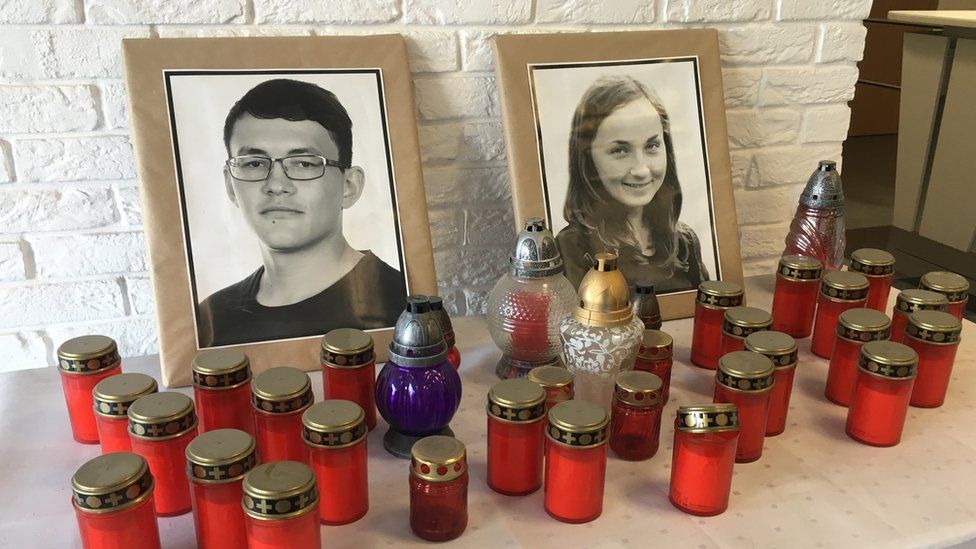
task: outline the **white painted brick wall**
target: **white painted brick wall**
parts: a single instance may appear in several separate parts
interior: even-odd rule
[[[490,39],[501,33],[574,32],[715,26],[720,33],[733,176],[745,274],[768,273],[777,259],[801,187],[818,160],[839,157],[849,123],[857,61],[862,57],[869,0],[495,0],[480,2],[427,0],[0,0],[0,370],[52,364],[56,345],[71,336],[99,332],[116,337],[125,356],[156,352],[155,320],[119,54],[123,37],[256,36],[402,33],[406,38],[414,86],[427,197],[440,291],[453,314],[483,313],[488,291],[505,268],[514,221]]]

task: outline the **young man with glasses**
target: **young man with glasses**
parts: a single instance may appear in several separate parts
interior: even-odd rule
[[[272,79],[251,89],[233,106],[226,119],[223,136],[228,155],[223,171],[226,193],[259,239],[263,265],[248,277],[207,297],[200,305],[199,320],[201,347],[319,335],[341,326],[363,329],[393,327],[407,295],[403,275],[367,250],[359,251],[350,246],[342,231],[342,212],[359,201],[366,181],[363,169],[352,164],[352,121],[334,94],[314,84],[286,79]]]

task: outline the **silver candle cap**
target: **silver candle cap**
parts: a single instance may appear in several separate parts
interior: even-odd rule
[[[438,320],[431,310],[430,298],[423,295],[413,295],[407,297],[406,307],[397,320],[389,349],[388,357],[389,361],[401,366],[410,367],[420,367],[440,364],[447,359],[448,349]]]
[[[448,348],[455,346],[455,334],[451,319],[443,305],[443,298],[439,296],[429,296],[430,310],[437,320],[440,327]]]
[[[551,231],[546,228],[542,217],[528,217],[523,223],[523,230],[518,234],[515,246],[510,256],[511,272],[513,276],[529,278],[541,278],[562,273],[565,268],[555,239]]]
[[[821,160],[817,169],[810,177],[800,197],[800,204],[812,208],[842,208],[844,203],[844,196],[842,182],[840,175],[836,169],[836,162],[828,160]]]

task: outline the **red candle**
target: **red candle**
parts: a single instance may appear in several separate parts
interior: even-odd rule
[[[706,405],[679,406],[675,426],[669,498],[673,505],[686,513],[702,516],[720,515],[728,506],[739,431],[738,413],[735,404],[706,404]]]
[[[663,382],[657,375],[641,371],[628,371],[619,373],[615,381],[614,398],[611,409],[611,427],[609,445],[611,450],[621,459],[631,461],[640,461],[649,459],[655,455],[659,446],[661,415],[663,407]]]
[[[829,359],[833,348],[836,328],[839,316],[843,311],[854,308],[863,308],[866,303],[869,285],[867,278],[858,273],[843,271],[832,271],[825,274],[821,282],[820,291],[811,347],[811,351],[818,356]]]
[[[609,417],[603,407],[587,401],[573,400],[558,404],[549,411],[547,430],[548,443],[546,447],[544,504],[546,512],[558,520],[570,523],[584,523],[596,519],[602,512],[606,470]]]
[[[777,436],[785,431],[794,377],[798,360],[798,351],[794,338],[786,334],[774,331],[764,331],[749,335],[745,341],[745,350],[761,354],[770,360],[774,366],[774,380],[771,392],[765,432],[766,436]]]
[[[409,483],[410,491],[410,525],[413,532],[422,539],[429,541],[446,541],[455,539],[463,533],[467,525],[467,498],[468,476],[465,445],[452,437],[436,435],[423,438],[412,446]]]
[[[865,344],[861,350],[861,357],[858,364],[858,375],[847,417],[846,432],[853,439],[872,446],[894,446],[900,441],[917,370],[917,354],[905,345],[888,341],[873,341]]]
[[[546,393],[546,404],[547,410],[551,408],[558,403],[570,400],[574,397],[574,374],[563,367],[551,366],[540,366],[529,371],[526,378],[542,386]]]
[[[961,321],[968,301],[969,284],[967,279],[955,273],[944,271],[936,271],[927,273],[921,277],[919,288],[943,294],[948,300],[947,311]]]
[[[256,466],[256,447],[253,437],[244,431],[233,429],[218,429],[199,435],[186,448],[187,474],[191,482],[191,497],[197,545],[201,549],[241,548],[247,546],[244,512],[241,505],[243,494],[242,482],[245,474]]]
[[[126,373],[109,376],[96,384],[92,392],[99,440],[103,454],[118,452],[131,452],[132,448],[128,432],[128,420],[127,411],[129,406],[140,397],[157,392],[157,383],[152,377],[139,373]]]
[[[887,303],[893,280],[895,259],[893,255],[886,251],[872,248],[861,248],[851,253],[851,262],[849,270],[866,276],[869,282],[869,289],[866,307],[882,312],[887,311]]]
[[[731,352],[744,350],[744,344],[746,337],[753,333],[769,330],[772,324],[772,318],[769,313],[760,309],[746,306],[738,306],[725,311],[723,319],[720,343],[720,357]]]
[[[336,525],[352,523],[364,516],[369,508],[368,492],[367,449],[365,414],[361,407],[353,401],[334,399],[314,404],[306,410],[302,417],[303,426],[302,435],[308,454],[307,459],[315,473],[320,496],[319,519],[323,524]]]
[[[99,456],[83,464],[72,477],[72,503],[80,530],[82,545],[85,549],[157,549],[161,547],[153,499],[153,478],[143,457],[127,452],[118,452]]]
[[[448,349],[448,361],[454,366],[455,370],[459,369],[461,362],[461,356],[460,352],[456,347],[456,335],[450,317],[444,308],[443,303],[443,298],[439,296],[430,296],[429,298],[431,311],[437,320],[445,339]]]
[[[742,305],[744,301],[744,293],[742,287],[734,283],[722,281],[706,281],[701,283],[697,291],[690,360],[694,365],[712,370],[716,369],[720,351],[721,329],[725,311],[730,308]]]
[[[155,507],[157,516],[173,516],[183,514],[191,510],[192,504],[185,470],[186,466],[185,452],[188,444],[197,434],[197,420],[192,399],[180,393],[172,392],[160,392],[141,397],[132,404],[127,411],[130,437],[133,452],[145,458],[155,480]]]
[[[839,316],[834,347],[830,360],[825,389],[826,398],[837,405],[848,406],[857,376],[857,366],[863,344],[869,341],[886,340],[890,337],[891,322],[885,314],[874,309],[860,308],[845,311]]]
[[[816,258],[792,254],[783,256],[780,260],[776,278],[771,313],[773,320],[772,329],[796,338],[803,338],[811,336],[819,286],[823,273],[823,263]]]
[[[905,344],[913,349],[918,355],[917,375],[911,396],[910,405],[918,407],[929,408],[939,407],[944,403],[961,334],[961,322],[949,313],[937,311],[917,311],[911,315],[905,333]]]
[[[948,304],[947,298],[942,294],[926,290],[916,289],[908,289],[900,291],[896,298],[896,302],[893,308],[891,317],[892,321],[892,327],[890,341],[902,343],[904,339],[904,331],[908,324],[908,316],[919,310],[932,310],[946,312]]]
[[[256,429],[255,434],[259,457],[262,462],[285,461],[293,461],[304,462],[307,458],[307,452],[301,438],[302,426],[302,413],[313,403],[313,394],[309,377],[305,372],[291,367],[274,367],[256,376],[251,385],[253,415]]]
[[[312,469],[303,463],[291,461],[278,461],[258,465],[244,476],[242,505],[244,514],[248,549],[321,548],[321,533],[317,510],[319,501],[315,475]]]
[[[634,368],[636,370],[651,373],[660,378],[663,384],[662,393],[663,393],[662,402],[666,403],[669,398],[669,391],[673,361],[673,338],[668,334],[656,329],[646,329],[640,346]]]
[[[374,341],[366,332],[357,329],[343,328],[331,331],[322,338],[320,356],[323,384],[323,399],[328,400],[336,399],[350,401],[359,405],[364,412],[366,426],[371,431],[376,425],[375,384],[376,375],[375,366]]]
[[[99,440],[93,405],[92,391],[95,385],[103,379],[121,372],[121,361],[115,341],[105,336],[91,335],[74,338],[63,343],[57,350],[59,371],[73,437],[76,441],[87,444],[97,444]]]
[[[191,363],[194,397],[200,425],[200,431],[205,432],[218,429],[237,429],[254,436],[254,422],[251,410],[251,372],[248,358],[244,353],[234,349],[216,349],[206,351],[196,356]]]
[[[760,354],[748,351],[735,351],[720,358],[716,374],[713,401],[717,403],[729,403],[737,405],[740,433],[736,453],[736,462],[745,463],[758,460],[762,454],[771,392],[774,382],[774,365],[768,358]]]
[[[524,378],[499,381],[489,390],[487,412],[488,451],[487,460],[487,482],[490,488],[502,494],[516,496],[532,493],[541,487],[543,476],[543,450],[546,409],[546,393],[539,384]]]

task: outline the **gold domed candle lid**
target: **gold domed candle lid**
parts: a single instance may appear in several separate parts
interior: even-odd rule
[[[921,276],[919,288],[937,292],[945,295],[950,303],[960,302],[966,300],[969,287],[967,279],[958,274],[946,271],[933,271]]]
[[[303,463],[291,461],[276,461],[257,466],[246,474],[242,485],[244,494],[242,504],[245,513],[250,517],[263,520],[277,520],[291,518],[317,509],[318,495],[314,471]]]
[[[749,335],[756,332],[769,329],[772,323],[772,316],[767,312],[758,308],[743,306],[738,306],[726,310],[723,318],[722,331],[728,335],[736,338],[743,339]]]
[[[193,439],[186,448],[187,470],[188,477],[195,482],[220,484],[238,480],[256,466],[256,447],[254,439],[246,432],[236,429],[217,429],[200,435]]]
[[[667,358],[672,356],[673,348],[673,338],[668,334],[662,331],[649,329],[644,331],[643,337],[638,352],[639,358],[654,360]]]
[[[211,349],[198,354],[191,363],[191,369],[194,386],[201,389],[232,389],[240,386],[250,380],[251,376],[249,360],[246,354],[236,349]]]
[[[880,377],[896,379],[910,379],[916,375],[918,358],[917,353],[911,348],[904,344],[888,341],[872,341],[862,345],[858,363],[858,367],[868,373]]]
[[[823,265],[821,261],[815,258],[801,255],[789,254],[781,257],[779,264],[778,275],[788,279],[804,282],[808,282],[819,281],[823,275]]]
[[[133,507],[148,498],[152,491],[154,483],[146,461],[142,456],[129,452],[118,452],[98,456],[86,462],[76,471],[71,480],[74,501],[77,507],[84,512],[96,514],[120,511]]]
[[[252,402],[254,409],[264,413],[273,414],[285,414],[304,410],[313,402],[313,395],[309,376],[304,372],[295,368],[283,366],[269,369],[254,377],[251,384]]]
[[[847,340],[861,343],[874,340],[887,340],[891,334],[891,321],[887,315],[874,309],[862,308],[856,308],[843,311],[839,316],[836,331],[837,336]]]
[[[716,281],[705,281],[700,284],[698,289],[696,298],[697,302],[703,306],[711,308],[728,308],[742,305],[744,301],[744,290],[740,285],[730,282],[718,280]]]
[[[157,392],[158,388],[156,381],[150,376],[140,373],[124,373],[107,377],[95,385],[92,393],[95,413],[108,417],[126,418],[129,406],[139,398]]]
[[[540,366],[529,371],[526,378],[538,384],[544,388],[560,388],[572,385],[574,381],[574,374],[565,368],[556,366]]]
[[[521,423],[532,422],[540,419],[545,415],[546,407],[546,392],[539,384],[524,378],[517,378],[500,381],[489,389],[487,411],[492,417],[506,422]]]
[[[635,407],[647,407],[661,405],[663,398],[663,381],[656,375],[648,372],[632,370],[623,372],[617,375],[615,382],[614,395],[617,400]]]
[[[595,259],[594,266],[582,279],[578,292],[579,303],[574,312],[574,318],[585,325],[600,327],[614,327],[626,325],[632,321],[633,313],[629,298],[629,288],[623,275],[617,268],[617,255],[610,253],[597,253]]]
[[[859,273],[844,271],[832,271],[825,274],[822,279],[820,291],[823,296],[834,301],[860,301],[867,298],[869,283],[866,277]]]
[[[311,405],[303,414],[302,419],[303,425],[302,438],[308,444],[319,447],[336,448],[348,446],[360,441],[367,435],[368,431],[365,421],[365,412],[359,405],[351,401],[339,399],[331,399]]]
[[[375,357],[373,340],[369,334],[361,330],[349,328],[341,328],[330,331],[322,338],[321,345],[320,358],[323,365],[335,368],[358,368],[366,365],[374,361]]]
[[[79,375],[90,374],[118,366],[121,360],[117,349],[116,342],[110,337],[99,335],[87,335],[71,339],[61,344],[57,351],[59,369],[65,373]]]
[[[770,360],[776,369],[795,367],[798,360],[798,351],[795,339],[787,334],[775,331],[760,331],[749,335],[744,342],[745,350],[761,354]]]
[[[580,400],[571,400],[556,404],[550,409],[548,418],[547,435],[552,441],[568,446],[579,447],[587,447],[600,445],[608,441],[609,416],[603,408],[591,402]]]
[[[895,259],[893,255],[887,251],[873,248],[862,248],[854,251],[851,255],[851,261],[850,270],[856,272],[869,276],[885,276],[893,274],[894,270]]]
[[[733,390],[747,392],[763,392],[772,389],[774,377],[774,363],[764,355],[750,351],[735,351],[726,354],[719,358],[716,374],[716,381],[722,385]]]
[[[909,317],[909,322],[905,330],[905,334],[910,337],[933,344],[946,345],[957,344],[960,340],[962,326],[960,321],[954,316],[943,311],[922,310],[912,313]]]
[[[737,405],[729,403],[711,403],[713,404],[691,405],[679,406],[677,410],[677,419],[676,426],[678,431],[694,433],[705,433],[729,431],[738,431],[739,423]]]
[[[141,397],[132,403],[127,410],[128,420],[128,430],[131,435],[142,439],[161,440],[177,437],[195,428],[197,423],[193,400],[184,394],[175,392],[160,392]]]
[[[928,310],[947,311],[948,299],[944,294],[932,291],[920,289],[907,289],[899,292],[896,298],[895,310],[906,314],[910,314],[918,310]]]
[[[426,437],[416,442],[411,449],[411,473],[420,479],[436,482],[445,482],[453,480],[461,476],[467,471],[466,454],[465,445],[453,437],[436,435]]]

